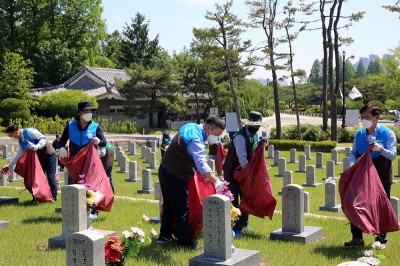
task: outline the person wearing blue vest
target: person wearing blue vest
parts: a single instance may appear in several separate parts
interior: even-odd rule
[[[1,173],[5,174],[15,165],[22,156],[27,148],[36,151],[42,168],[47,177],[53,199],[57,202],[57,192],[58,188],[56,180],[56,163],[57,157],[55,151],[51,146],[52,145],[47,145],[47,138],[41,132],[34,128],[26,128],[20,130],[17,125],[9,125],[5,130],[9,137],[18,140],[19,144],[19,149],[16,155],[12,161],[7,165],[1,169]]]
[[[390,199],[392,165],[392,161],[396,158],[397,150],[396,146],[397,144],[396,136],[392,130],[384,126],[377,124],[380,117],[381,111],[378,107],[371,104],[367,104],[360,109],[361,122],[364,127],[356,132],[349,158],[349,162],[350,166],[354,164],[358,158],[362,156],[370,144],[374,144],[371,155],[375,166],[388,198]],[[352,239],[344,244],[347,247],[355,247],[364,246],[364,242],[362,232],[356,225],[351,224]],[[384,243],[388,242],[386,234],[376,236],[375,240]]]
[[[88,144],[92,142],[100,147],[106,147],[106,140],[103,132],[100,126],[96,122],[92,121],[93,112],[97,110],[90,102],[78,102],[78,108],[76,112],[78,115],[75,120],[68,122],[62,134],[60,139],[60,143],[61,147],[59,151],[59,155],[62,159],[67,156],[67,152],[65,146],[69,139],[69,148],[70,156],[74,156],[83,148]],[[72,177],[70,175],[68,178],[68,185],[73,183]]]
[[[225,128],[225,121],[214,116],[209,116],[203,125],[192,123],[188,123],[182,126],[172,140],[171,144],[162,158],[158,173],[163,199],[163,210],[161,222],[160,234],[157,242],[161,244],[172,241],[173,225],[174,220],[176,224],[176,238],[177,236],[179,246],[190,249],[199,249],[195,242],[190,236],[189,229],[189,223],[188,188],[187,184],[194,176],[196,167],[203,176],[213,183],[216,190],[222,190],[225,188],[224,184],[219,178],[215,176],[212,170],[207,163],[206,150],[205,142],[208,138],[221,135]]]
[[[251,153],[257,148],[259,140],[258,131],[262,124],[262,113],[255,111],[250,111],[248,119],[243,121],[245,126],[234,134],[228,148],[228,150],[223,167],[225,180],[230,183],[228,186],[234,196],[234,200],[232,201],[232,205],[238,208],[240,203],[239,197],[240,199],[242,196],[242,192],[238,183],[234,178],[234,171],[239,170],[247,166],[249,162]],[[242,212],[242,214],[236,222],[232,229],[235,233],[235,237],[241,237],[243,228],[248,228],[248,221],[249,217],[248,214]]]

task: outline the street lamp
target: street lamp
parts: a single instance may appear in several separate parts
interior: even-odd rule
[[[346,127],[345,122],[345,75],[346,61],[349,59],[351,59],[355,57],[352,55],[346,59],[345,57],[346,55],[345,51],[343,49],[342,56],[343,54],[342,65],[343,63],[342,70],[342,93],[343,97],[342,106],[342,123],[341,127],[343,128]]]

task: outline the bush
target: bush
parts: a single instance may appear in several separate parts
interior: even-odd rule
[[[276,150],[290,150],[291,148],[295,148],[299,151],[303,151],[305,145],[310,145],[312,151],[321,152],[329,152],[333,149],[336,148],[336,144],[338,144],[334,141],[330,141],[318,142],[310,141],[288,140],[280,140],[270,139],[268,143],[268,144],[273,145]]]
[[[320,141],[327,140],[329,137],[329,133],[323,131],[322,126],[319,125],[301,124],[301,130],[302,136],[304,140],[313,141]],[[293,140],[298,139],[297,129],[297,125],[291,125],[283,127],[282,126],[281,139],[284,140]],[[276,128],[272,128],[271,130],[270,137],[274,139],[275,137],[276,139]]]
[[[29,104],[27,100],[23,100],[14,98],[8,98],[1,101],[0,108],[0,115],[2,119],[2,124],[3,126],[7,126],[13,122],[10,122],[14,119],[19,118],[23,120],[28,120],[30,116]]]

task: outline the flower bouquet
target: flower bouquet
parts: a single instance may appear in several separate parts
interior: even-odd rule
[[[380,250],[385,249],[385,245],[378,241],[377,241],[372,244],[372,246],[373,250],[368,250],[364,251],[364,256],[357,259],[357,261],[369,264],[370,265],[379,265],[381,261],[382,260],[386,258],[387,257],[383,254],[380,254]]]
[[[141,244],[145,242],[145,234],[141,229],[136,227],[132,227],[130,232],[126,230],[122,232],[123,236],[121,239],[117,236],[113,236],[109,237],[107,242],[105,244],[105,259],[106,265],[111,266],[118,266],[125,265],[125,262],[129,259],[137,256],[140,250]]]
[[[92,189],[90,184],[86,183],[85,176],[84,174],[80,175],[79,174],[79,178],[78,183],[85,186],[86,188],[86,200],[87,208],[93,209],[95,207],[96,203],[96,195],[94,189]]]
[[[219,194],[225,196],[229,198],[231,202],[234,200],[234,197],[232,193],[228,188],[229,182],[225,181],[221,176],[220,178],[224,184],[224,189],[222,190],[218,190],[216,191],[218,195]],[[234,207],[231,203],[231,223],[232,227],[234,226],[236,222],[239,218],[241,214],[241,212],[238,208]]]

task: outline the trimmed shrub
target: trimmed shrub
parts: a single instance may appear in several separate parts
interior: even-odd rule
[[[299,151],[303,151],[305,145],[310,145],[312,151],[317,152],[329,152],[333,149],[336,148],[337,143],[334,141],[326,141],[320,142],[310,141],[288,140],[280,140],[270,139],[268,143],[269,144],[274,145],[274,148],[278,150],[290,150],[291,148],[295,148]]]
[[[15,119],[19,118],[23,120],[28,120],[30,116],[30,113],[29,104],[27,100],[18,99],[14,98],[8,98],[1,101],[0,108],[0,117],[2,118],[2,122],[1,122],[3,126],[7,126],[10,124],[12,124],[12,120]]]

